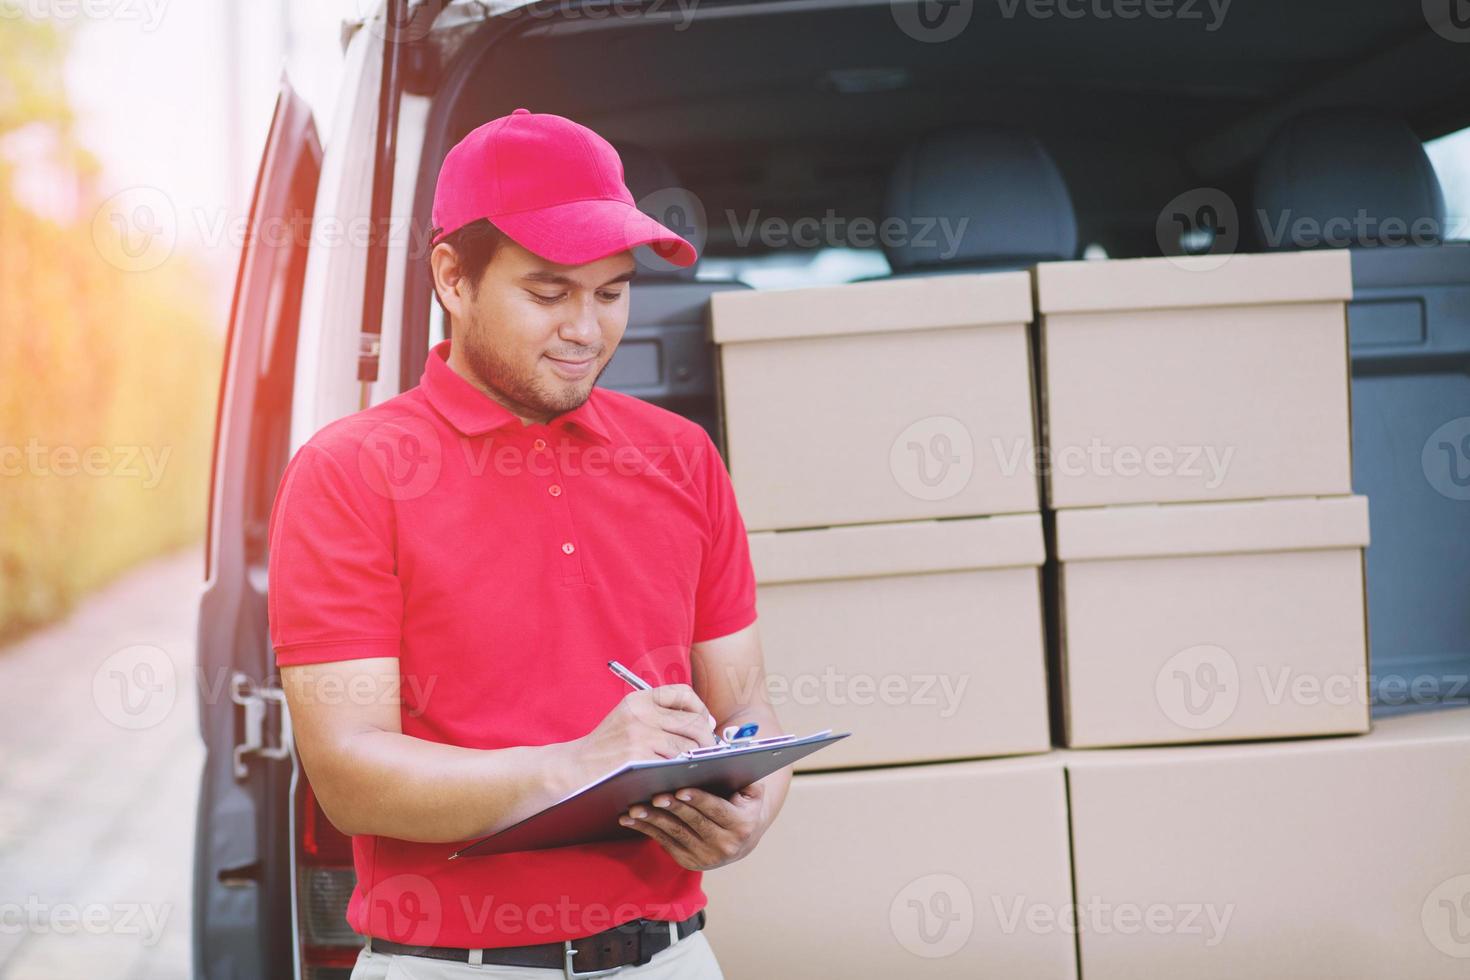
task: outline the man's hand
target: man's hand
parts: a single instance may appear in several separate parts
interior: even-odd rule
[[[690,870],[706,871],[737,861],[753,850],[774,815],[769,812],[767,789],[760,780],[739,790],[728,799],[694,788],[679,789],[674,794],[662,793],[653,797],[652,806],[636,805],[618,819],[621,825],[634,829],[659,842],[680,865]]]
[[[591,732],[572,743],[577,760],[588,780],[600,777],[630,761],[673,758],[690,749],[714,745],[713,719],[694,690],[688,684],[671,684],[627,693]]]

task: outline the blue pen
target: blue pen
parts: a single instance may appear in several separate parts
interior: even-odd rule
[[[738,726],[727,726],[721,734],[722,740],[727,743],[731,743],[751,738],[758,732],[758,724],[751,722]]]

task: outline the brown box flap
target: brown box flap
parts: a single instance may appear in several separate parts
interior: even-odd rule
[[[1030,275],[1024,271],[906,278],[776,290],[735,290],[716,293],[711,298],[713,340],[717,344],[999,324],[1028,324],[1033,318]]]
[[[1079,313],[1143,309],[1230,306],[1349,300],[1352,296],[1351,261],[1346,249],[1312,252],[1232,255],[1222,263],[1219,256],[1203,256],[1041,263],[1035,267],[1038,312],[1042,314]]]
[[[1057,556],[1061,561],[1075,561],[1337,548],[1366,547],[1369,542],[1368,499],[1362,495],[1221,502],[1130,505],[1058,511],[1056,528]]]
[[[848,526],[808,530],[755,532],[748,535],[752,562],[758,583],[766,584],[1006,567],[1036,567],[1044,562],[1044,545],[1039,513],[987,517]]]

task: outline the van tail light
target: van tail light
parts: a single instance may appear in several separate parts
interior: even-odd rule
[[[364,941],[347,923],[346,912],[355,884],[351,840],[337,831],[324,814],[309,784],[303,775],[299,799],[297,854],[298,936],[301,944],[302,980],[348,980]]]

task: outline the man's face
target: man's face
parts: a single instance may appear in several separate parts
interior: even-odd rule
[[[478,285],[461,284],[451,354],[451,366],[471,372],[471,379],[521,417],[541,422],[582,405],[623,337],[628,318],[630,282],[637,265],[631,252],[622,252],[587,264],[572,266],[553,264],[513,242],[504,243],[488,266]]]

